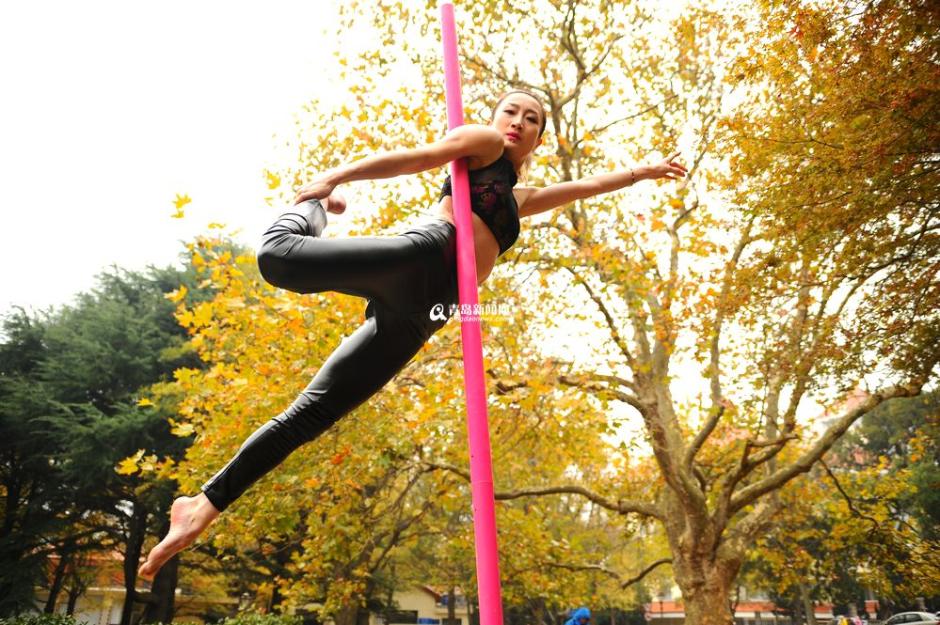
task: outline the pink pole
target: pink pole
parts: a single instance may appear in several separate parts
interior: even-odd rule
[[[480,323],[477,315],[460,315],[464,365],[464,379],[467,403],[471,482],[480,616],[481,625],[503,625],[495,515],[494,494]],[[459,159],[451,162],[452,189],[457,235],[457,261],[459,302],[462,309],[469,305],[471,312],[478,303],[476,263],[466,161]],[[448,128],[453,129],[464,124],[453,0],[440,0]]]

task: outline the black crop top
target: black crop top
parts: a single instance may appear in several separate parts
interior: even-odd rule
[[[501,255],[511,247],[518,237],[520,230],[518,207],[512,189],[518,180],[512,163],[502,155],[498,160],[485,167],[469,171],[469,191],[472,211],[478,215],[492,232],[499,245]],[[445,196],[452,195],[451,179],[448,175],[441,190],[438,202]]]

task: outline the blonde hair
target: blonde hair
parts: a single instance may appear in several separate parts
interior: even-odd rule
[[[540,123],[539,138],[543,136],[547,123],[547,111],[540,97],[528,90],[522,89],[513,89],[503,93],[498,99],[491,112],[490,123],[494,120],[497,112],[501,103],[509,96],[517,93],[526,95],[535,100],[538,104],[541,117]],[[527,178],[528,172],[531,166],[532,155],[530,154],[520,168],[519,177],[521,181],[527,182]]]

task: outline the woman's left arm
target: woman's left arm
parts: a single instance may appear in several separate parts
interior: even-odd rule
[[[687,170],[682,164],[673,161],[679,156],[680,152],[676,152],[659,163],[651,165],[638,166],[627,170],[590,176],[579,180],[560,183],[541,188],[529,189],[528,194],[519,208],[519,217],[528,217],[579,200],[614,191],[629,186],[640,180],[666,178],[676,180],[687,176]]]

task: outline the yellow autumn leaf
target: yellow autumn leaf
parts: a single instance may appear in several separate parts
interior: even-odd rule
[[[176,316],[178,321],[182,327],[188,327],[193,324],[194,318],[193,311],[187,310]]]
[[[179,219],[183,218],[185,214],[183,210],[183,207],[191,202],[191,198],[187,195],[183,195],[177,194],[173,202],[174,203],[175,211],[171,216],[172,218]]]
[[[171,432],[174,436],[185,437],[191,435],[194,431],[194,427],[192,423],[179,423],[172,427]]]
[[[189,383],[198,371],[198,370],[190,368],[179,368],[174,371],[173,375],[176,380],[185,383]]]
[[[186,285],[181,285],[179,288],[165,295],[166,298],[175,303],[180,301],[185,298],[188,292]]]
[[[144,397],[139,400],[136,405],[139,407],[143,407],[152,406],[155,404],[148,398]]]
[[[138,464],[146,451],[143,449],[139,449],[135,455],[127,457],[118,464],[116,468],[116,472],[122,475],[130,475],[136,473],[139,469]]]
[[[174,200],[174,205],[177,210],[181,209],[187,204],[191,203],[191,198],[186,194],[181,195],[177,194]]]
[[[198,305],[194,310],[193,323],[196,327],[201,327],[209,324],[212,319],[213,310],[210,304],[203,302]]]
[[[119,463],[116,469],[117,473],[121,475],[130,475],[136,473],[138,469],[137,461],[133,458],[126,458]]]

